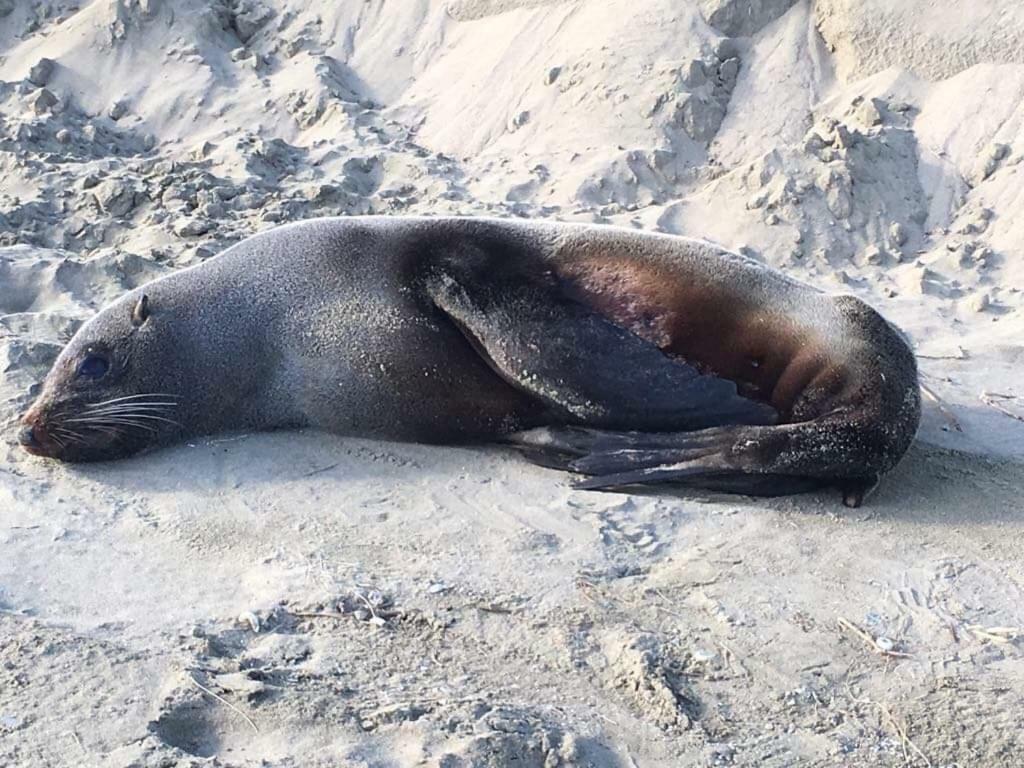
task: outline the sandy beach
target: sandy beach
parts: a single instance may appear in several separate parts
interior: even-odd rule
[[[1024,10],[1015,0],[372,0],[334,3],[276,0],[0,0],[0,670],[0,766],[133,768],[528,767],[662,768],[834,766],[1020,768],[1024,753]],[[570,476],[532,465],[510,450],[382,443],[308,431],[219,435],[119,462],[75,466],[31,457],[17,446],[15,425],[61,348],[87,318],[128,289],[209,258],[250,234],[303,218],[361,214],[465,214],[595,222],[707,238],[826,290],[862,297],[903,329],[915,345],[927,398],[918,441],[862,509],[845,509],[835,491],[766,500],[666,487],[631,493],[574,491]]]

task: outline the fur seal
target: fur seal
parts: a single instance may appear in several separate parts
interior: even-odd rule
[[[437,443],[487,441],[511,442],[536,462],[586,475],[578,486],[592,489],[668,481],[756,495],[779,495],[830,485],[842,488],[845,503],[854,506],[905,453],[919,425],[920,401],[915,357],[901,333],[864,302],[849,295],[829,295],[754,261],[699,240],[605,226],[472,218],[354,217],[296,222],[250,237],[203,263],[158,279],[116,300],[83,325],[59,356],[22,423],[20,441],[30,453],[68,461],[108,460],[194,436],[222,431],[314,427],[342,434]]]

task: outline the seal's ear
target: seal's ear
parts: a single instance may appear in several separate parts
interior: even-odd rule
[[[143,293],[133,308],[131,320],[134,326],[139,327],[143,325],[150,316],[149,297]]]

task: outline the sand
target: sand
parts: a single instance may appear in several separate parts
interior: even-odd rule
[[[1012,0],[937,3],[920,0],[494,0],[327,2],[288,0],[0,0],[0,424],[0,765],[177,768],[188,766],[768,766],[1014,766],[1024,765],[1024,503],[1024,254],[1024,97],[1024,11]],[[508,451],[390,444],[308,433],[218,436],[111,465],[64,466],[29,457],[15,447],[11,427],[62,345],[87,316],[128,288],[209,257],[245,236],[288,220],[357,213],[469,213],[592,221],[712,238],[828,290],[858,294],[901,325],[913,340],[931,393],[917,443],[864,509],[845,510],[835,492],[768,500],[665,489],[639,494],[575,492],[564,475],[532,466]]]

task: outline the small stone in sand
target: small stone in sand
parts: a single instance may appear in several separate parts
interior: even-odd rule
[[[176,221],[173,226],[173,230],[176,235],[183,237],[192,237],[202,235],[209,231],[211,227],[211,222],[207,220],[199,218],[183,218]]]
[[[991,302],[989,294],[983,291],[972,296],[969,300],[968,305],[971,310],[975,312],[982,312],[989,308]]]
[[[135,191],[121,179],[110,179],[97,186],[94,196],[102,211],[112,216],[123,217],[135,207]]]
[[[55,61],[44,57],[39,60],[30,70],[28,77],[29,82],[40,87],[48,85],[55,68]]]
[[[125,100],[118,100],[109,108],[108,115],[112,120],[117,121],[123,117],[128,111],[128,105]]]
[[[35,113],[38,115],[57,110],[53,109],[59,104],[59,100],[52,92],[45,88],[41,88],[29,101],[32,106]]]

